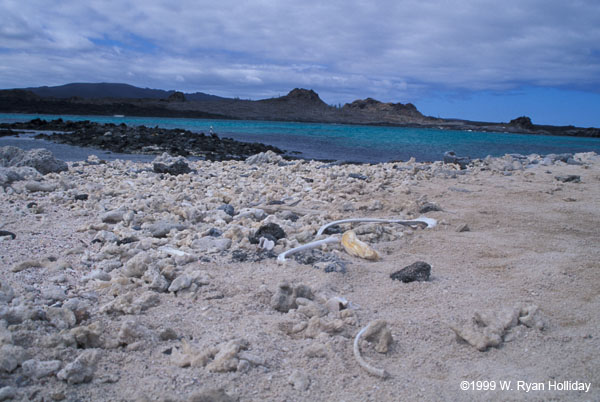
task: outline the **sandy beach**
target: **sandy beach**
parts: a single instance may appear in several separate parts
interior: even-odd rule
[[[368,165],[342,165],[300,160],[288,162],[271,152],[247,161],[180,161],[178,174],[158,173],[154,164],[123,161],[102,162],[96,158],[68,163],[68,170],[52,173],[20,172],[18,179],[5,179],[0,191],[0,398],[19,400],[262,401],[529,400],[600,400],[600,208],[600,156],[593,153],[576,154],[571,158],[512,155],[475,161],[465,170],[454,164],[405,162]],[[328,236],[341,236],[350,229],[380,256],[375,262],[351,255],[337,242],[277,262],[279,253]],[[332,234],[316,236],[317,229],[331,221],[352,218],[415,219],[423,216],[437,220],[435,228],[375,223],[341,223]],[[405,283],[389,276],[420,260],[431,267],[428,280]],[[367,364],[385,373],[385,379],[362,368],[355,355],[354,341],[359,331],[378,319],[381,330],[357,340],[358,352]]]

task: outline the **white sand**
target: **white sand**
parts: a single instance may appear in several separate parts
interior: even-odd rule
[[[10,373],[0,372],[0,386],[13,386],[17,399],[116,400],[187,400],[194,394],[219,388],[240,401],[289,400],[299,401],[488,400],[599,400],[600,384],[600,157],[583,154],[584,166],[556,164],[503,173],[495,162],[458,175],[439,164],[391,164],[318,168],[315,162],[288,166],[262,165],[255,169],[243,163],[191,163],[199,172],[161,180],[155,173],[134,171],[150,166],[116,162],[97,166],[80,164],[63,173],[46,175],[45,182],[65,184],[51,193],[0,192],[0,229],[14,232],[18,238],[0,240],[0,279],[13,288],[17,298],[0,310],[21,304],[45,310],[77,297],[88,312],[75,327],[96,323],[102,329],[98,363],[91,382],[71,386],[54,375],[25,381],[21,366]],[[289,239],[332,220],[361,216],[388,218],[416,218],[418,206],[428,201],[443,209],[424,214],[439,221],[437,228],[424,230],[385,226],[387,231],[360,236],[383,256],[377,263],[348,256],[337,246],[337,255],[348,262],[347,273],[329,273],[292,261],[281,267],[273,258],[255,262],[231,262],[231,251],[239,248],[253,253],[257,246],[235,240],[232,228],[237,223],[245,235],[263,224],[249,218],[226,224],[213,209],[227,201],[237,210],[282,199],[297,212],[324,210],[321,214],[303,216],[295,225],[278,215],[266,219],[281,223]],[[132,233],[147,243],[151,257],[163,259],[162,273],[202,272],[208,283],[187,294],[153,292],[143,280],[123,277],[121,267],[110,272],[113,282],[80,280],[113,252],[122,251],[111,259],[126,262],[142,242],[118,246],[91,242],[101,228],[122,238]],[[281,281],[309,285],[316,297],[344,296],[355,311],[344,319],[340,333],[288,334],[285,329],[309,320],[301,312],[280,313],[269,302]],[[476,312],[495,313],[520,305],[537,305],[544,330],[518,324],[507,331],[501,344],[482,352],[457,338],[449,325],[468,322]],[[256,361],[241,365],[239,371],[213,373],[208,366],[179,367],[172,357],[182,345],[181,339],[160,341],[158,335],[168,327],[199,352],[233,339],[244,339]],[[46,320],[30,320],[7,326],[13,342],[38,360],[61,359],[63,367],[84,351],[55,340],[73,329],[58,330]],[[353,336],[375,318],[386,320],[394,340],[387,354],[379,354],[366,342],[360,344],[365,361],[391,374],[386,380],[372,376],[358,366],[352,352]],[[169,219],[188,225],[186,232],[172,232],[166,240],[151,240],[146,232],[132,230],[131,225],[101,223],[102,213],[121,207],[135,212],[141,223]],[[195,236],[215,226],[234,238],[231,248],[223,254],[200,252],[189,247]],[[159,305],[131,314],[101,312],[117,296],[137,296],[156,293]],[[432,265],[430,282],[393,282],[388,275],[418,260]],[[163,244],[194,254],[193,262],[175,261],[151,253]],[[132,341],[118,331],[131,318],[148,329]],[[549,381],[590,383],[589,392],[549,389]],[[24,261],[49,258],[58,260],[13,273],[11,269]],[[462,380],[476,387],[479,381],[494,381],[495,391],[461,390]],[[58,286],[66,291],[66,301],[45,301],[42,295]],[[570,174],[580,175],[581,183],[562,183],[554,178]],[[89,201],[73,201],[74,194],[89,193]],[[369,180],[348,179],[349,172],[364,174]],[[500,381],[510,381],[512,390],[500,390]],[[292,241],[277,247],[278,252],[298,244]],[[332,323],[338,317],[331,313],[322,320]],[[456,232],[465,223],[471,231]],[[193,218],[193,210],[205,213]]]

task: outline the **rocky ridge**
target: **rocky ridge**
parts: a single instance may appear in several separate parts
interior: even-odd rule
[[[593,137],[600,137],[600,129],[569,126],[534,125],[529,118],[523,116],[506,123],[477,122],[464,120],[436,118],[422,115],[413,104],[385,103],[369,98],[352,102],[340,107],[329,105],[322,101],[317,93],[312,90],[295,88],[286,95],[275,98],[253,101],[249,100],[222,98],[206,96],[192,99],[192,94],[186,95],[180,92],[172,92],[163,99],[137,98],[83,98],[79,97],[65,98],[41,97],[28,90],[0,90],[0,112],[25,113],[123,115],[146,116],[212,118],[312,122],[351,124],[364,124],[421,127],[454,130],[467,130]]]

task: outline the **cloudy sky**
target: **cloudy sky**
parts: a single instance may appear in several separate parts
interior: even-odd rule
[[[396,0],[366,1],[178,0],[0,0],[0,88],[61,85],[72,82],[123,82],[142,87],[209,93],[222,96],[259,99],[282,95],[297,87],[315,89],[326,103],[337,104],[368,97],[390,102],[412,102],[427,115],[505,122],[521,115],[530,115],[535,123],[600,126],[600,0]]]

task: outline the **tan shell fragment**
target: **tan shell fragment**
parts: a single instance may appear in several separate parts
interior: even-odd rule
[[[377,261],[380,257],[377,251],[373,249],[368,245],[358,239],[354,231],[350,230],[342,234],[341,243],[348,254],[369,260]]]

